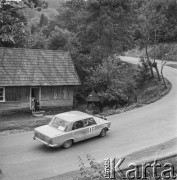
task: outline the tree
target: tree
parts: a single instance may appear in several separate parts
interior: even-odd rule
[[[139,24],[138,22],[139,39],[141,46],[145,47],[146,52],[146,56],[151,72],[152,77],[154,77],[153,69],[152,68],[154,67],[157,73],[158,77],[159,81],[160,80],[160,76],[156,61],[155,51],[155,47],[156,47],[160,39],[160,33],[162,28],[161,28],[164,23],[166,19],[164,14],[165,4],[166,1],[156,0],[150,0],[148,1],[142,0],[141,3],[140,7],[138,9],[138,16]],[[154,52],[153,62],[150,60],[148,52],[148,46],[153,44]]]
[[[39,26],[42,27],[48,25],[48,17],[46,16],[42,13],[40,19]]]
[[[56,26],[54,30],[51,33],[48,39],[48,48],[54,50],[62,49],[63,50],[67,51],[69,48],[69,43],[70,37],[72,34],[72,33],[65,29],[62,29]]]
[[[176,42],[177,36],[177,17],[176,19],[177,15],[177,1],[175,0],[169,0],[165,2],[165,7],[163,13],[165,17],[165,19],[164,23],[161,27],[160,34],[159,32],[160,36],[160,42]]]
[[[28,34],[29,33],[27,27],[26,29],[27,21],[27,20],[24,14],[23,13],[23,9],[29,7],[37,7],[43,4],[39,1],[41,0],[28,0],[16,1],[0,0],[0,46],[20,47],[25,45],[21,42],[24,42],[24,39],[26,39]]]
[[[148,61],[146,61],[144,57],[141,57],[140,60],[138,67],[138,72],[136,76],[137,87],[139,88],[143,86],[147,81],[151,80],[151,79],[150,69]]]
[[[102,63],[103,59],[107,59],[115,53],[119,54],[124,51],[132,47],[133,45],[132,33],[133,33],[132,27],[134,15],[132,8],[132,4],[130,0],[116,0],[87,0],[89,1],[81,0],[74,0],[70,1],[66,1],[58,10],[59,14],[57,18],[58,26],[63,29],[67,29],[76,35],[76,39],[78,40],[79,44],[77,51],[77,55],[70,52],[73,57],[75,64],[80,66],[82,64],[82,67],[75,67],[83,71],[88,68],[88,66],[88,62],[94,69],[97,66]],[[83,63],[80,57],[84,57],[87,62]]]
[[[47,43],[48,43],[46,38],[41,31],[37,32],[39,31],[35,32],[34,34],[29,35],[27,42],[27,47],[33,49],[47,49]]]
[[[93,58],[95,58],[100,61],[106,58],[115,53],[121,54],[120,53],[127,50],[132,47],[132,28],[131,30],[133,19],[133,12],[131,6],[131,2],[128,0],[122,1],[118,0],[118,1],[111,0],[111,1],[107,0],[101,1],[102,0],[97,0],[95,1],[88,1],[87,8],[90,12],[86,22],[88,22],[85,27],[85,31],[86,31],[89,42],[91,46],[91,54]]]
[[[127,85],[126,80],[125,82],[127,70],[127,65],[121,62],[119,58],[112,57],[112,59],[110,56],[109,60],[105,59],[104,58],[103,63],[99,65],[95,68],[88,70],[90,71],[85,83],[84,84],[89,90],[94,89],[98,94],[100,96],[101,102],[104,105],[112,106],[116,104],[122,104],[127,103],[128,99],[128,97],[126,93]]]
[[[165,86],[166,89],[167,87],[166,82],[164,77],[163,72],[165,66],[167,62],[167,60],[170,60],[171,59],[171,55],[172,57],[174,52],[175,46],[175,44],[169,44],[167,50],[166,48],[166,52],[165,53],[163,49],[163,52],[165,57],[163,59],[162,57],[161,66],[161,74],[163,82]]]
[[[161,73],[163,82],[165,86],[166,89],[167,87],[163,73],[164,66],[166,65],[166,61],[164,60],[162,60],[161,65]]]

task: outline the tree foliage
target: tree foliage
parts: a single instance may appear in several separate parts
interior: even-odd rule
[[[45,13],[42,13],[40,19],[39,26],[42,27],[48,25],[48,17],[43,14]]]
[[[142,0],[139,2],[137,1],[138,6],[137,11],[138,23],[138,27],[136,33],[136,39],[138,39],[140,46],[145,48],[146,52],[146,58],[151,72],[151,76],[154,77],[153,69],[154,67],[156,71],[158,76],[158,79],[161,80],[159,72],[156,61],[155,50],[155,48],[162,38],[162,33],[164,30],[164,25],[167,21],[167,18],[165,13],[167,8],[166,7],[166,0],[150,0],[148,1]],[[149,58],[149,55],[147,50],[149,45],[153,45],[154,51],[153,63]]]
[[[106,106],[121,105],[126,104],[128,101],[129,93],[127,90],[129,85],[126,80],[127,78],[128,67],[126,63],[122,63],[119,58],[115,57],[113,57],[108,59],[104,59],[103,63],[99,65],[95,68],[90,69],[88,74],[89,74],[84,84],[91,92],[91,89],[97,90],[95,91],[98,92],[99,98],[100,96],[102,106]]]
[[[130,0],[116,0],[118,1],[112,0],[87,0],[89,1],[81,0],[72,0],[64,3],[58,10],[59,14],[57,18],[58,25],[60,28],[67,29],[72,32],[79,43],[78,49],[74,51],[70,51],[76,65],[76,68],[84,72],[87,67],[95,67],[102,63],[103,59],[107,58],[116,52],[120,54],[123,51],[131,48],[133,43],[132,34],[133,14],[132,5]],[[82,77],[82,78],[84,82],[85,77]],[[86,61],[83,64],[83,59]],[[87,75],[87,73],[84,74]]]
[[[21,47],[25,46],[23,42],[27,37],[29,32],[27,27],[26,29],[27,21],[27,20],[23,12],[23,9],[29,7],[38,7],[43,5],[43,3],[39,0],[28,0],[16,1],[0,0],[0,45],[3,46],[17,47]]]
[[[150,68],[148,63],[143,56],[142,58],[141,56],[140,61],[140,62],[138,66],[138,73],[136,77],[137,85],[139,87],[143,86],[147,81],[151,80],[151,75]]]
[[[177,40],[177,17],[176,19],[177,15],[177,1],[175,0],[167,0],[169,1],[165,1],[164,4],[165,7],[162,13],[163,13],[165,17],[165,21],[161,25],[159,38],[159,42],[176,42]]]

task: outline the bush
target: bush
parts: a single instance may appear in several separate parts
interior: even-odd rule
[[[147,60],[143,57],[141,57],[140,60],[140,64],[138,66],[138,73],[135,78],[136,78],[137,85],[138,87],[143,86],[146,82],[151,80],[151,75],[149,66]]]
[[[101,168],[101,165],[96,162],[94,158],[89,155],[87,155],[87,159],[89,163],[90,167],[88,168],[86,167],[84,162],[83,161],[79,156],[78,159],[79,157],[80,166],[79,164],[80,168],[80,175],[74,178],[74,180],[102,180],[106,179],[104,177],[104,170],[102,166]]]

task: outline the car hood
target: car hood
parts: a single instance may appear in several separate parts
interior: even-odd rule
[[[109,121],[96,117],[93,118],[96,120],[97,124],[103,124],[108,122]]]
[[[41,126],[37,128],[36,127],[34,131],[38,132],[51,138],[65,134],[65,132],[63,132],[55,128],[48,125],[43,125],[45,126]]]

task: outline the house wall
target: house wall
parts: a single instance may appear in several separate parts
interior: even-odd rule
[[[72,107],[73,105],[73,87],[71,86],[53,86],[49,87],[48,86],[44,87],[40,87],[40,100],[39,98],[41,108],[46,107]],[[0,111],[6,110],[23,109],[21,108],[30,109],[30,103],[31,97],[30,99],[31,93],[30,91],[31,87],[5,87],[5,102],[0,102]]]
[[[5,87],[5,102],[0,102],[0,110],[11,110],[16,109],[29,108],[30,104],[30,87],[24,87],[18,86],[20,87]]]
[[[29,102],[30,98],[30,87],[24,87],[18,86],[20,87],[6,87],[5,90],[5,101],[8,102]]]
[[[71,86],[57,86],[55,87],[41,87],[41,98],[40,102],[41,108],[44,107],[54,107],[59,106],[57,107],[66,106],[73,106],[73,87]]]

